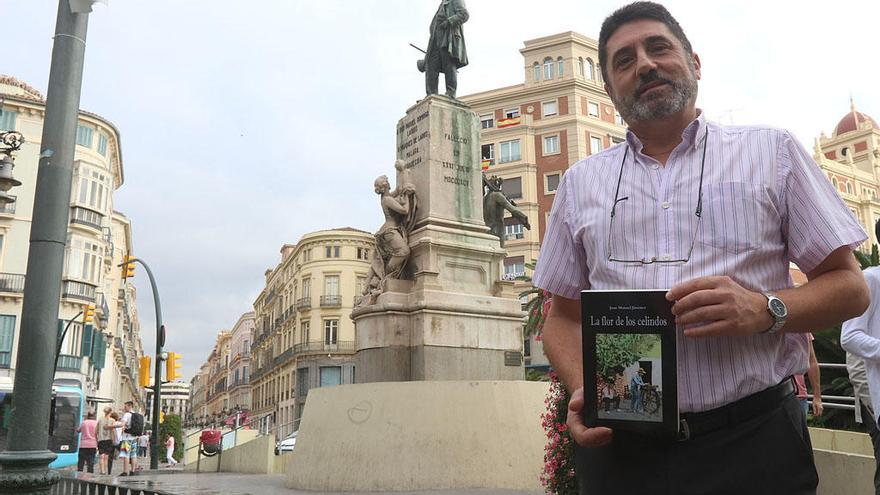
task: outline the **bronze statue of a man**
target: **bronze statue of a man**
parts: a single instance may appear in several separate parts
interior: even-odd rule
[[[503,180],[496,176],[487,179],[484,175],[484,184],[486,191],[483,200],[483,206],[484,222],[490,229],[490,233],[499,238],[501,248],[505,247],[504,222],[504,212],[507,211],[522,224],[526,229],[530,230],[530,224],[527,215],[505,196],[501,189]]]
[[[451,98],[456,98],[457,78],[457,69],[467,65],[468,61],[463,33],[462,24],[468,20],[469,16],[463,0],[442,0],[438,9],[430,25],[430,37],[424,62],[419,64],[420,69],[424,69],[426,81],[426,95],[438,94],[439,73],[443,72],[445,77],[446,95]]]

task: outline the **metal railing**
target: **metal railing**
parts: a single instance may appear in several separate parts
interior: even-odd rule
[[[525,276],[525,272],[513,272],[511,273],[506,273],[502,275],[501,279],[505,281],[514,281],[519,277]]]
[[[337,294],[334,295],[324,295],[320,296],[320,307],[341,307],[341,296]]]
[[[96,300],[96,286],[73,280],[64,280],[62,287],[62,298],[76,299],[94,303]]]
[[[70,224],[79,224],[88,226],[99,230],[103,230],[103,215],[95,211],[76,206],[73,206],[70,218]]]
[[[293,354],[298,356],[303,354],[318,353],[347,352],[354,352],[356,349],[356,341],[338,341],[335,343],[326,343],[323,341],[318,341],[316,342],[309,342],[297,344],[293,347]]]
[[[311,298],[310,296],[308,297],[304,297],[297,300],[296,305],[296,309],[299,310],[309,309],[311,306]]]
[[[6,214],[13,215],[16,211],[16,202],[17,196],[13,195],[7,195],[12,198],[11,202],[0,205],[0,214]]]
[[[58,357],[57,371],[67,371],[80,372],[82,365],[82,356],[77,356],[64,354],[60,354]]]
[[[7,273],[0,273],[0,292],[13,293],[23,293],[25,281],[25,275],[21,274]]]

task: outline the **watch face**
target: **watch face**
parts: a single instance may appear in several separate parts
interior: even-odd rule
[[[778,317],[782,317],[786,316],[787,310],[785,305],[780,299],[774,298],[769,301],[769,307],[772,313]]]

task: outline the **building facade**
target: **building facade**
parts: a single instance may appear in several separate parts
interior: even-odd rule
[[[189,407],[191,399],[191,384],[184,381],[176,381],[162,384],[160,403],[160,410],[167,415],[177,415],[182,419],[189,417]],[[152,421],[153,399],[153,392],[148,390],[147,393],[147,408],[145,414],[148,421]]]
[[[505,240],[508,253],[504,263],[505,278],[511,281],[526,274],[526,264],[537,259],[557,186],[570,165],[625,139],[625,125],[606,93],[598,65],[598,41],[574,32],[566,32],[526,41],[520,52],[523,56],[524,78],[523,83],[461,97],[462,101],[471,106],[481,120],[481,145],[483,164],[486,176],[495,175],[503,179],[503,191],[528,216],[531,230],[526,230],[519,221],[508,215],[505,219]],[[540,341],[530,338],[524,341],[525,365],[546,365]],[[523,290],[529,286],[529,282],[517,282],[517,288]]]
[[[228,390],[231,332],[225,330],[218,333],[215,345],[208,360],[209,372],[206,397],[207,413],[210,418],[221,419],[229,412],[229,395]]]
[[[254,314],[251,310],[240,317],[231,331],[230,348],[231,359],[229,369],[229,381],[228,388],[230,408],[235,411],[250,411],[251,407],[250,364],[251,343],[253,338],[254,324]]]
[[[190,381],[190,400],[189,409],[184,423],[191,427],[204,425],[208,421],[207,404],[207,385],[209,374],[208,362],[206,362],[201,365],[200,369]]]
[[[296,245],[284,245],[281,250],[281,260],[276,267],[265,272],[266,285],[254,302],[255,327],[252,348],[252,414],[262,430],[282,438],[297,430],[309,388],[355,383],[354,365],[355,341],[354,325],[349,316],[364,288],[375,244],[372,233],[349,228],[342,228],[305,234]]]
[[[117,265],[125,255],[132,252],[131,225],[126,217],[113,209],[113,194],[123,183],[124,176],[118,129],[110,122],[95,114],[79,111],[70,199],[70,213],[58,318],[59,334],[63,333],[55,379],[74,380],[82,386],[91,408],[103,403],[121,404],[130,399],[140,408],[144,408],[144,396],[138,385],[138,357],[142,355],[134,287],[124,279]],[[0,207],[0,375],[13,377],[21,315],[21,307],[26,270],[43,120],[45,113],[45,100],[39,91],[11,77],[0,75],[0,131],[17,131],[25,136],[25,144],[15,155],[15,177],[23,183],[9,192],[16,196],[16,201]],[[93,323],[84,323],[81,313],[88,304],[96,305],[96,317]]]

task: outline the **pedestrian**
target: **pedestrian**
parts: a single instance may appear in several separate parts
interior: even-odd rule
[[[100,455],[99,472],[103,475],[110,474],[112,466],[113,457],[115,449],[113,425],[113,419],[109,416],[112,412],[112,408],[106,405],[103,410],[103,416],[98,420],[96,436],[97,440],[98,451]]]
[[[150,431],[144,431],[143,434],[138,437],[138,457],[142,459],[146,459],[149,457],[149,453]],[[138,471],[143,470],[142,466],[139,466]]]
[[[597,47],[605,89],[628,126],[627,139],[568,168],[557,189],[532,284],[553,294],[553,304],[543,330],[544,350],[572,397],[566,420],[575,444],[575,465],[581,493],[600,495],[611,493],[815,494],[818,481],[806,420],[796,396],[792,375],[807,371],[808,341],[803,332],[833,326],[866,310],[869,293],[852,252],[868,237],[807,150],[787,131],[764,126],[724,126],[708,121],[696,102],[702,62],[679,24],[661,4],[636,1],[617,10],[603,22]],[[631,290],[666,289],[677,328],[678,438],[659,438],[602,427],[588,428],[583,421],[584,402],[580,299],[581,290]],[[794,289],[789,272],[792,263],[805,273],[809,281]]]
[[[134,474],[134,471],[137,466],[137,454],[138,448],[137,437],[141,434],[143,427],[143,417],[136,412],[132,401],[127,401],[124,405],[124,414],[120,421],[121,429],[121,436],[119,456],[123,459],[123,471],[119,476],[129,476]],[[140,415],[140,421],[136,418]]]
[[[821,390],[820,371],[817,359],[813,345],[813,335],[809,332],[809,358],[807,375],[813,392],[813,396],[812,401],[810,401],[805,380],[804,374],[800,373],[794,375],[797,397],[801,404],[805,415],[812,411],[813,417],[820,417],[823,413],[824,408],[821,396]]]
[[[97,449],[97,440],[96,436],[97,424],[94,411],[89,411],[85,420],[75,430],[80,434],[80,447],[78,453],[77,471],[82,472],[85,466],[88,473],[94,473],[94,465]]]
[[[634,412],[644,411],[644,407],[642,401],[642,387],[644,384],[642,377],[644,370],[640,367],[632,376],[630,381],[631,403],[631,411]]]
[[[879,393],[869,392],[880,390],[880,267],[866,268],[863,273],[871,293],[871,301],[867,310],[860,316],[845,322],[842,327],[840,341],[842,346],[847,352],[847,369],[853,386],[856,399],[856,420],[864,424],[867,428],[873,444],[875,460],[875,473],[874,478],[875,494],[880,495],[880,434],[878,428],[880,405]]]
[[[169,434],[167,438],[165,443],[166,449],[166,459],[169,466],[174,466],[178,464],[178,461],[175,460],[173,456],[175,448],[175,439],[173,434]]]

